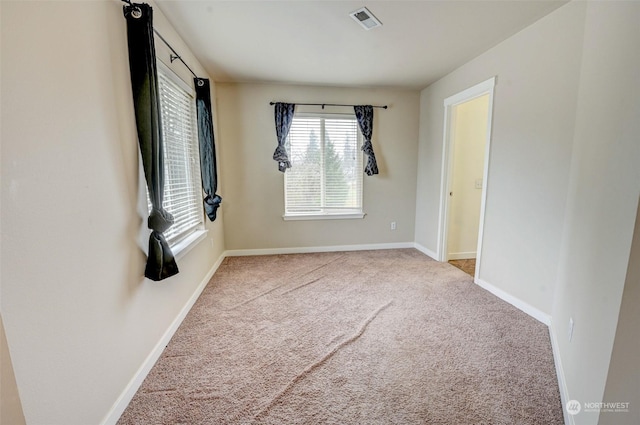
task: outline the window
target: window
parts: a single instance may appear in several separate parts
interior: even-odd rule
[[[331,114],[313,115],[302,114],[294,116],[287,141],[287,148],[292,167],[285,172],[285,219],[326,218],[362,218],[362,151],[360,150],[361,138],[355,116]]]
[[[173,247],[198,230],[203,229],[202,191],[200,169],[199,148],[196,123],[196,110],[193,89],[186,84],[164,65],[159,62],[158,69],[158,78],[163,140],[164,146],[164,161],[165,179],[163,207],[174,216],[174,225],[163,233],[169,245]],[[149,210],[152,205],[148,199]]]

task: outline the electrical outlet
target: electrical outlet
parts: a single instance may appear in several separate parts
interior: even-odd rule
[[[475,188],[478,189],[482,189],[483,187],[483,179],[478,179],[476,180],[475,181]]]
[[[568,332],[569,342],[571,342],[572,338],[572,336],[574,328],[574,321],[572,317],[571,317],[569,321],[569,325]]]
[[[393,220],[390,224],[390,229],[392,230],[396,230],[397,226],[396,222],[394,221]]]

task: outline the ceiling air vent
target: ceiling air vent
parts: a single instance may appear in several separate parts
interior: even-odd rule
[[[357,22],[366,30],[369,30],[383,25],[366,7],[362,8],[350,13],[350,16]]]

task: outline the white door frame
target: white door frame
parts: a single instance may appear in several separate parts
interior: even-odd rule
[[[479,279],[483,238],[483,234],[488,177],[492,123],[493,100],[496,78],[495,76],[444,100],[445,111],[444,116],[441,185],[441,192],[439,218],[437,260],[443,262],[447,262],[447,243],[449,219],[450,195],[453,166],[453,135],[451,129],[453,111],[454,107],[484,95],[489,95],[488,116],[484,162],[483,181],[478,240],[476,257],[475,280]]]

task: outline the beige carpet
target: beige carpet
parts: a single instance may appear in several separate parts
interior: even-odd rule
[[[470,276],[449,264],[436,262],[413,249],[226,258],[120,419],[119,424],[524,424],[562,424],[562,411],[547,327],[473,284]]]

